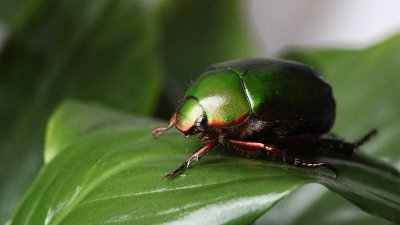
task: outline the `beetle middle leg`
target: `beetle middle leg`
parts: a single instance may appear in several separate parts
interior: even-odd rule
[[[265,150],[274,154],[280,157],[286,162],[298,167],[316,168],[321,167],[325,167],[329,169],[335,173],[335,177],[338,177],[340,173],[338,169],[334,166],[330,164],[326,163],[309,163],[304,161],[297,157],[290,156],[286,154],[282,150],[277,147],[269,145],[263,143],[255,142],[241,141],[237,140],[227,139],[228,142],[231,146],[236,147],[243,150],[250,151],[256,151]]]
[[[182,163],[183,164],[173,171],[165,175],[165,177],[172,177],[177,174],[177,173],[182,172],[187,168],[188,168],[193,161],[198,160],[206,153],[218,144],[218,141],[213,139],[214,140],[210,140],[209,142],[194,153],[186,160]]]

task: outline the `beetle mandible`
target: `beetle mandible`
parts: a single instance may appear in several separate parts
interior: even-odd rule
[[[332,128],[335,118],[335,102],[330,85],[321,78],[318,73],[308,66],[297,62],[279,59],[250,58],[219,63],[211,66],[193,83],[186,93],[181,104],[170,119],[168,126],[155,128],[152,133],[155,138],[166,130],[174,127],[187,137],[199,133],[205,144],[188,158],[181,166],[166,175],[166,177],[171,177],[189,167],[192,162],[200,158],[218,144],[227,145],[245,152],[250,155],[265,151],[281,157],[286,162],[295,166],[312,168],[326,167],[333,171],[337,177],[340,171],[333,165],[323,162],[307,162],[296,156],[287,153],[285,149],[295,148],[299,146],[314,147],[322,147],[336,152],[350,155],[358,147],[375,134],[377,130],[373,130],[357,141],[351,143],[336,139],[328,138],[324,136]]]

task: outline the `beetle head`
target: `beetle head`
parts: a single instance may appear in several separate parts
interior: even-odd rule
[[[189,97],[184,100],[182,104],[176,113],[175,127],[181,132],[187,136],[189,136],[198,133],[207,132],[207,117],[205,111],[201,105],[199,104],[198,100],[192,97]]]

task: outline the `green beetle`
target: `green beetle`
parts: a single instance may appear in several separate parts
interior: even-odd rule
[[[310,167],[314,168],[324,166],[334,171],[337,177],[339,173],[335,166],[322,162],[310,163],[287,153],[286,149],[297,148],[301,146],[309,148],[322,147],[346,154],[350,154],[359,146],[375,134],[375,129],[356,142],[350,143],[335,139],[330,139],[322,137],[332,128],[335,117],[335,103],[330,85],[325,82],[313,69],[306,65],[291,61],[276,59],[245,59],[219,63],[211,66],[193,83],[186,93],[180,106],[171,118],[168,127],[161,127],[153,129],[153,136],[158,136],[164,131],[174,126],[187,137],[201,132],[205,144],[185,161],[180,167],[165,176],[170,177],[187,168],[194,160],[198,160],[207,152],[218,144],[227,145],[240,150],[248,155],[255,155],[262,151],[270,152],[284,159],[284,161],[300,167]]]

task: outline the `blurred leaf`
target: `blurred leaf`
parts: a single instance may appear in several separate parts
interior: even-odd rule
[[[284,224],[317,224],[332,225],[340,223],[342,225],[363,225],[367,224],[386,225],[394,225],[394,223],[372,215],[368,214],[349,202],[341,196],[327,190],[327,189],[320,185],[307,185],[297,190],[278,204],[257,222],[254,224],[277,224],[275,225]],[[294,202],[298,206],[299,201],[301,203],[301,207],[295,207]]]
[[[142,114],[148,114],[153,112],[161,87],[161,69],[158,55],[154,18],[140,1],[113,1],[109,0],[95,1],[53,1],[31,0],[22,2],[16,17],[9,28],[10,36],[0,56],[0,103],[3,107],[0,111],[0,120],[2,124],[0,131],[0,202],[2,202],[0,210],[0,224],[5,221],[30,182],[39,169],[42,163],[43,136],[46,122],[50,113],[62,99],[71,98],[101,102],[125,110]]]
[[[303,50],[294,50],[285,54],[284,57],[309,64],[316,68],[332,86],[337,103],[337,120],[335,124],[334,131],[342,137],[355,138],[359,136],[372,128],[378,128],[379,132],[377,136],[363,147],[363,150],[376,157],[386,161],[400,169],[400,156],[399,152],[400,138],[400,114],[399,93],[400,81],[400,52],[396,49],[400,49],[400,34],[388,40],[373,47],[362,50]],[[389,222],[369,217],[342,200],[336,195],[326,191],[306,207],[301,209],[301,215],[290,219],[290,213],[282,214],[280,210],[274,211],[258,222],[261,224],[274,218],[275,224],[310,224],[311,220],[315,224],[336,224],[339,218],[343,218],[343,212],[346,211],[347,218],[339,221],[344,224],[366,224],[366,220],[370,224],[387,224]],[[282,208],[297,203],[293,201],[283,201]],[[308,191],[310,197],[304,198],[313,198],[314,192]],[[326,209],[324,217],[318,210]],[[315,220],[316,213],[322,219]],[[281,219],[292,223],[285,222],[277,223]],[[400,185],[393,188],[400,190]],[[294,211],[292,214],[298,215]]]
[[[373,216],[363,211],[339,195],[330,191],[322,185],[315,184],[305,185],[299,188],[277,204],[269,211],[255,222],[254,225],[271,224],[280,225],[301,224],[334,225],[338,224],[345,225],[363,225],[367,224],[386,225],[391,225],[395,223]]]
[[[347,197],[363,208],[391,220],[399,222],[400,196],[397,188],[400,183],[400,174],[386,165],[360,156],[349,159],[328,158],[323,160],[334,162],[340,168],[342,175],[335,180],[329,172],[327,176],[322,169],[316,170],[305,169],[267,160],[258,160],[232,156],[230,150],[220,148],[207,155],[196,165],[175,179],[162,179],[163,175],[178,166],[200,144],[193,139],[187,139],[175,132],[170,132],[157,139],[152,138],[150,130],[159,123],[144,118],[134,117],[94,105],[87,105],[70,101],[61,105],[51,118],[46,143],[46,154],[59,153],[42,170],[25,197],[11,224],[158,224],[167,222],[171,224],[221,224],[229,222],[233,224],[245,224],[251,222],[299,185],[312,182],[319,182]]]
[[[249,57],[252,56],[254,46],[250,42],[251,38],[251,34],[247,28],[243,10],[241,10],[243,2],[228,0],[194,0],[190,1],[182,0],[173,0],[171,1],[166,1],[160,11],[159,16],[162,37],[160,47],[165,65],[165,69],[167,77],[164,86],[164,94],[158,112],[158,116],[165,118],[169,117],[175,109],[180,99],[183,95],[191,81],[205,71],[206,67],[214,63],[239,58]]]
[[[23,4],[31,0],[0,0],[0,21],[4,23],[6,24],[4,25],[11,25],[9,24],[15,21],[15,20],[19,15],[19,13]]]

